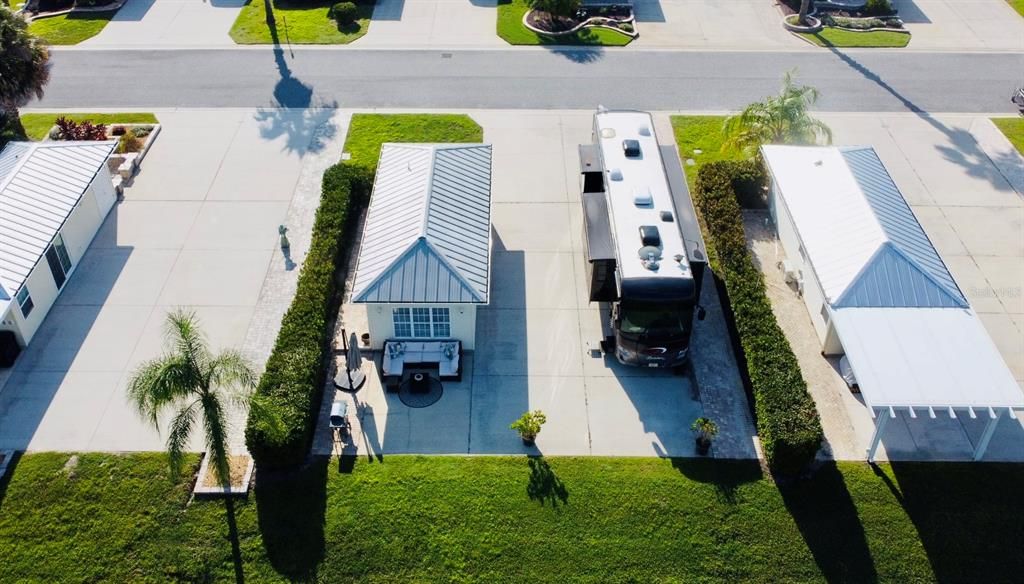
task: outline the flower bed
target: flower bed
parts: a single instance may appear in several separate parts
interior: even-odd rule
[[[602,28],[612,30],[633,38],[638,36],[635,27],[635,19],[630,7],[617,11],[613,11],[609,9],[593,9],[589,11],[582,9],[573,17],[553,15],[547,12],[536,10],[530,10],[523,16],[523,25],[528,29],[536,33],[553,36],[564,36],[573,35],[584,29],[591,28]]]

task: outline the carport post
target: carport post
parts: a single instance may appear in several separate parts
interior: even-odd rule
[[[875,454],[880,442],[883,431],[890,417],[894,415],[891,410],[887,411],[876,412],[875,421],[875,427],[867,453],[868,462],[875,462]]]
[[[998,412],[993,412],[990,408],[990,418],[986,426],[980,441],[974,452],[973,461],[979,461],[982,459],[996,428],[1002,413],[1002,409],[999,409]]]

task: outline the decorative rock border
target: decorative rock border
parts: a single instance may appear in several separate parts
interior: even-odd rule
[[[852,21],[867,20],[882,19],[886,18],[893,19],[899,22],[901,28],[884,27],[858,28],[836,24],[828,24],[827,28],[834,28],[851,32],[873,32],[884,31],[898,33],[911,34],[909,30],[905,28],[902,20],[897,17],[842,17],[845,19]]]
[[[807,19],[810,24],[809,26],[800,25],[796,23],[799,19],[799,15],[788,15],[783,18],[783,27],[790,32],[801,33],[816,33],[821,31],[824,27],[820,19],[808,13]],[[794,23],[790,23],[790,19],[794,19]]]
[[[639,33],[636,29],[635,16],[631,16],[626,19],[618,19],[606,17],[591,17],[568,30],[564,31],[548,31],[534,27],[528,22],[530,14],[535,11],[531,10],[525,13],[522,20],[524,27],[531,31],[536,33],[554,37],[567,36],[574,34],[586,28],[601,28],[617,32],[634,39],[639,38]],[[624,24],[630,24],[634,28],[633,32],[626,31],[607,23]]]
[[[254,460],[251,456],[247,455],[248,463],[242,478],[242,484],[237,488],[226,488],[219,486],[214,487],[202,486],[209,471],[209,457],[208,453],[204,453],[203,459],[198,473],[196,482],[193,491],[193,495],[208,495],[245,496],[248,492],[255,466]]]

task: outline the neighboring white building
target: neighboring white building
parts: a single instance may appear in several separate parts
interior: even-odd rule
[[[869,147],[807,147],[771,145],[761,148],[771,179],[769,208],[787,257],[787,268],[794,273],[825,355],[846,354],[871,415],[879,420],[868,456],[872,458],[886,420],[900,414],[935,417],[937,411],[952,417],[982,415],[991,421],[975,449],[975,459],[981,457],[1001,415],[1024,407],[1024,395],[996,348],[874,150]]]
[[[0,330],[12,331],[22,348],[28,344],[75,269],[117,198],[106,162],[116,145],[117,141],[91,141],[87,142],[16,142],[8,144],[0,153]]]
[[[352,302],[366,305],[371,347],[379,350],[388,339],[423,340],[457,339],[465,350],[475,349],[476,308],[489,302],[491,268],[491,146],[480,144],[383,144],[359,251],[352,293]]]

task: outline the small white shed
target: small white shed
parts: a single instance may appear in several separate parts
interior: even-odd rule
[[[873,458],[887,420],[902,412],[914,419],[922,412],[932,419],[940,412],[951,417],[983,415],[991,421],[975,448],[975,459],[982,457],[1000,416],[1024,407],[1024,394],[875,151],[869,147],[808,147],[768,145],[761,149],[771,180],[769,208],[787,258],[787,268],[793,272],[826,356],[846,354],[866,403],[877,422],[867,457]]]
[[[0,330],[12,331],[22,348],[29,343],[78,264],[117,198],[106,162],[116,145],[117,141],[57,141],[37,143],[11,142],[0,153]]]
[[[460,340],[464,350],[474,350],[477,306],[488,304],[491,272],[491,146],[482,144],[383,144],[360,245],[352,292],[352,302],[366,306],[371,348],[382,349],[386,340]]]

